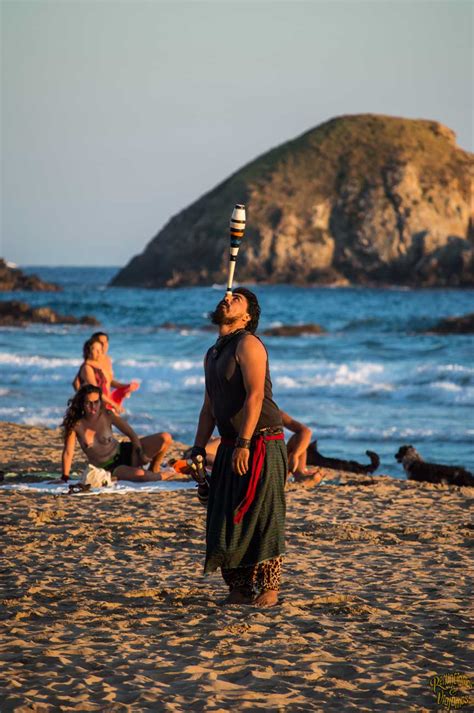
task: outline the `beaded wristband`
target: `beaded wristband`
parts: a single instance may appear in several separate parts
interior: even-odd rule
[[[247,439],[239,437],[237,437],[235,441],[235,447],[238,448],[250,449],[251,445],[251,439]]]

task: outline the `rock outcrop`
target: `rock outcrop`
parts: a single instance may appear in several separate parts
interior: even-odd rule
[[[320,326],[316,324],[310,323],[311,324],[295,325],[283,325],[274,327],[270,327],[262,331],[264,336],[288,337],[292,337],[304,335],[317,335],[324,334],[325,330]]]
[[[44,281],[35,275],[27,275],[19,269],[11,267],[4,260],[0,258],[0,291],[61,291],[61,287],[55,284]]]
[[[40,307],[34,308],[26,303],[18,301],[0,301],[0,326],[17,326],[21,327],[31,323],[60,324],[77,324],[93,326],[98,326],[100,323],[93,317],[89,316],[85,316],[78,318],[71,316],[58,314],[49,307]]]
[[[474,282],[474,236],[472,184],[474,157],[456,146],[455,133],[437,122],[371,115],[358,115],[335,118],[251,162],[169,221],[141,253],[115,276],[111,285],[153,287],[225,283],[228,260],[228,223],[234,203],[241,202],[247,205],[247,229],[237,263],[237,280],[303,284],[397,284],[413,286],[472,286]]]
[[[446,334],[474,334],[474,312],[466,315],[447,318],[443,319],[430,330],[431,333]]]

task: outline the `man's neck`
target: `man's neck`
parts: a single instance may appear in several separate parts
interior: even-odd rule
[[[240,321],[227,324],[219,325],[219,337],[226,336],[240,329],[244,329],[246,325],[245,323]]]

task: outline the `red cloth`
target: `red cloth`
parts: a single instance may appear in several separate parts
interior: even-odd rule
[[[122,401],[130,394],[132,390],[130,384],[117,388],[112,391],[110,395],[111,400],[116,404],[121,405]]]
[[[259,434],[253,441],[253,451],[250,472],[250,476],[246,493],[240,504],[236,509],[234,515],[234,524],[239,524],[250,507],[254,499],[265,459],[266,451],[266,442],[272,440],[284,440],[284,433],[278,434]],[[227,439],[222,439],[223,445],[234,445],[234,441]]]

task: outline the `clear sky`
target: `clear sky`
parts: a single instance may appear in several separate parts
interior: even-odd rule
[[[336,115],[370,112],[438,120],[456,131],[460,147],[473,150],[473,3],[461,0],[409,0],[253,1],[183,2],[90,0],[2,0],[2,82],[1,105],[2,147],[2,235],[0,255],[20,264],[123,265],[139,251],[171,217],[253,158]]]

